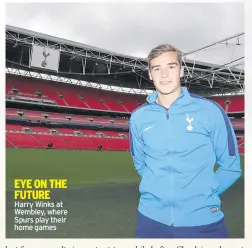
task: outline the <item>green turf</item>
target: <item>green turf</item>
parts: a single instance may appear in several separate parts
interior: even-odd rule
[[[139,178],[133,166],[129,152],[112,152],[82,151],[60,150],[26,149],[6,149],[6,170],[7,188],[13,188],[13,180],[16,178],[66,178],[68,181],[68,185],[78,185],[89,184],[137,182]],[[242,168],[244,163],[244,156],[241,156]]]
[[[139,178],[134,168],[129,152],[112,152],[82,151],[60,150],[26,149],[6,149],[6,169],[7,187],[9,188],[13,186],[13,180],[16,178],[66,178],[68,181],[68,185],[78,185],[89,184],[137,182]],[[245,157],[241,156],[242,166],[243,167]]]
[[[6,169],[7,187],[9,188],[13,186],[13,180],[16,178],[66,178],[68,181],[68,185],[76,185],[104,183],[137,182],[139,178],[133,166],[129,152],[108,152],[86,151],[57,150],[23,149],[6,149]]]

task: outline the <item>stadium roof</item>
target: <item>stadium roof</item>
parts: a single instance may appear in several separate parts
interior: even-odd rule
[[[142,91],[155,89],[148,77],[147,64],[148,60],[120,54],[76,42],[55,37],[28,30],[6,25],[6,72],[23,75],[42,75],[46,74],[48,79],[52,79],[58,81],[65,80],[65,82],[80,84],[84,81],[98,85],[107,85],[112,88],[113,87],[134,88]],[[243,32],[206,46],[184,54],[183,59],[183,64],[185,67],[185,74],[182,80],[182,84],[189,88],[191,92],[206,95],[233,93],[244,92],[244,84],[245,70],[236,68],[243,65],[243,57],[239,58],[224,65],[216,65],[185,59],[187,55],[238,37],[243,36]],[[32,48],[34,44],[41,46],[60,50],[60,59],[57,71],[53,71],[42,68],[35,68],[31,66],[31,56]]]

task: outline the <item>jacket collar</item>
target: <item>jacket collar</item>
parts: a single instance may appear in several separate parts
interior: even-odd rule
[[[181,87],[181,94],[177,100],[179,100],[179,104],[186,104],[191,102],[192,98],[186,87]],[[157,91],[155,91],[149,95],[146,99],[147,103],[151,104],[156,103],[157,98],[158,96]]]

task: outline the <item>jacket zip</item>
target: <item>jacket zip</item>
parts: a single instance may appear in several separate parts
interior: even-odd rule
[[[170,162],[169,165],[169,167],[171,175],[171,180],[170,195],[172,204],[171,209],[171,226],[175,225],[174,224],[174,211],[173,196],[173,176]],[[157,103],[156,104],[165,109],[166,113],[166,118],[168,121],[170,117],[169,114],[169,108],[165,108],[165,107]],[[171,161],[171,151],[170,153],[170,157],[169,162]]]
[[[166,109],[166,117],[168,121],[169,118],[169,109]]]
[[[171,151],[170,153],[169,168],[170,168],[171,176],[171,186],[170,195],[172,204],[171,209],[171,226],[175,225],[174,224],[174,211],[173,194],[173,189],[174,179],[172,171],[172,167],[170,163],[171,159]],[[171,104],[170,108],[167,108],[163,106],[156,102],[154,103],[165,109],[166,113],[166,118],[168,121],[170,117],[169,112],[169,111],[171,107],[174,103]],[[175,102],[179,100],[181,97],[182,96],[178,97],[179,98],[175,100]]]

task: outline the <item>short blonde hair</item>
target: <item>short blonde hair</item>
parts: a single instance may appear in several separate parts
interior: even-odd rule
[[[176,52],[177,54],[178,60],[181,67],[182,65],[182,52],[173,46],[169,44],[162,44],[153,48],[149,54],[147,60],[148,58],[148,65],[150,68],[150,61],[166,52]]]

